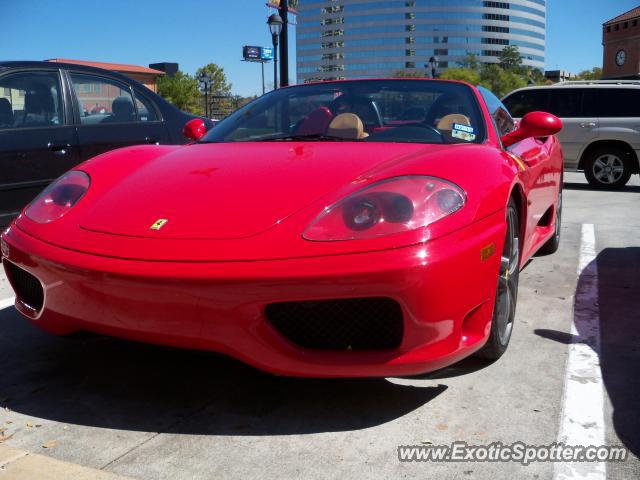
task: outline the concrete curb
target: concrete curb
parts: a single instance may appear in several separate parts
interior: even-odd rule
[[[15,480],[66,480],[70,479],[79,480],[133,480],[116,474],[81,466],[76,464],[54,459],[50,457],[14,448],[0,443],[0,480],[8,479]]]

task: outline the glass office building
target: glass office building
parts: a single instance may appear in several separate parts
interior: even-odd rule
[[[497,63],[500,51],[507,45],[516,45],[524,59],[524,65],[544,70],[546,33],[546,0],[520,0],[504,1],[460,0],[301,0],[298,7],[297,48],[297,74],[299,82],[335,79],[389,77],[400,71],[426,73],[425,65],[432,56],[439,60],[438,71],[458,65],[470,54],[475,54],[480,63]]]

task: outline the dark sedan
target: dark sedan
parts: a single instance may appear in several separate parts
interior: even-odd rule
[[[181,144],[187,141],[182,132],[184,124],[195,117],[181,111],[138,82],[118,73],[97,68],[72,64],[30,61],[0,62],[0,225],[5,225],[50,182],[77,164],[98,154],[117,148],[137,144]],[[213,126],[212,122],[205,120],[208,129]]]

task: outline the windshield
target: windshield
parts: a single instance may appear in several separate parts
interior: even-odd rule
[[[428,80],[361,80],[302,85],[273,91],[248,104],[218,124],[203,137],[203,142],[331,141],[427,143],[432,144],[455,143],[481,143],[485,137],[485,125],[475,96],[471,87],[457,83]]]

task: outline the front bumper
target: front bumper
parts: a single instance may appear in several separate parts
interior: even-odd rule
[[[10,262],[34,275],[43,284],[44,304],[40,310],[30,309],[17,294],[16,307],[32,323],[53,334],[63,335],[78,331],[89,331],[133,340],[179,347],[214,351],[229,355],[260,369],[282,375],[318,377],[351,377],[413,375],[442,368],[476,351],[485,343],[489,330],[500,257],[497,253],[486,259],[481,259],[481,251],[491,244],[500,253],[504,236],[504,215],[498,213],[447,236],[423,244],[392,250],[355,254],[273,261],[188,263],[172,262],[146,262],[90,255],[53,246],[31,236],[14,225],[2,235],[5,269]],[[330,351],[302,348],[281,335],[265,317],[265,306],[277,302],[353,298],[387,297],[397,301],[402,310],[404,330],[401,344],[392,351]]]

